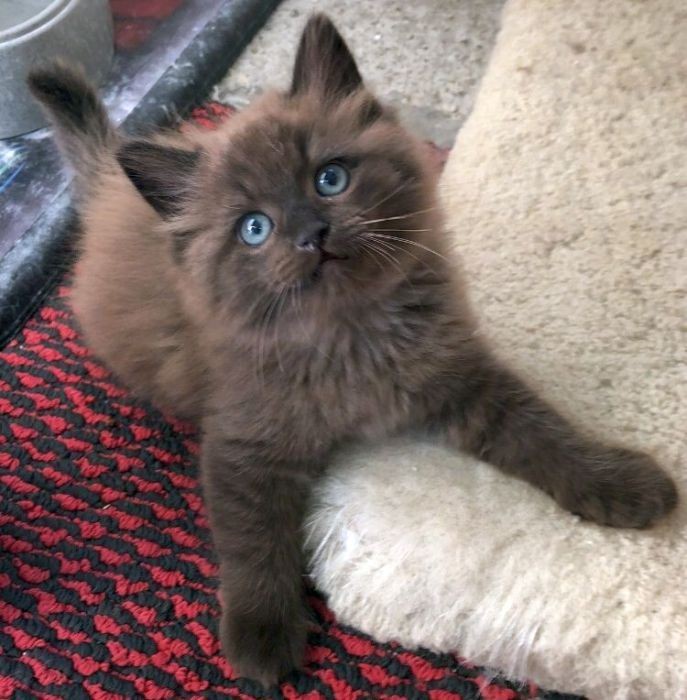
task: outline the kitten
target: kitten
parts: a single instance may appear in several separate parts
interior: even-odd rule
[[[338,446],[356,437],[377,439],[413,426],[424,426],[449,443],[545,490],[564,508],[599,523],[619,527],[646,527],[671,510],[678,499],[673,481],[646,455],[589,441],[494,358],[478,335],[458,275],[447,260],[448,237],[437,202],[437,177],[422,147],[366,88],[346,44],[325,15],[311,17],[301,37],[290,90],[270,93],[217,131],[169,134],[147,140],[129,139],[112,130],[100,101],[78,73],[61,65],[32,72],[29,86],[51,116],[62,150],[74,167],[84,232],[72,296],[73,306],[90,346],[136,392],[202,425],[201,473],[220,570],[224,608],[220,632],[225,655],[238,672],[271,684],[300,663],[306,636],[300,528],[308,492]]]

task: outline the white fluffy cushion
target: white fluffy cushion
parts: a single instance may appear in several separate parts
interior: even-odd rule
[[[583,692],[602,700],[687,699],[687,442],[687,254],[687,19],[683,3],[666,0],[511,0],[505,8],[502,31],[473,113],[460,134],[443,180],[449,222],[470,280],[473,298],[495,347],[550,400],[592,432],[653,452],[678,480],[683,500],[675,514],[650,532],[615,531],[580,522],[534,489],[501,475],[492,468],[438,447],[409,440],[345,455],[320,492],[309,521],[314,577],[340,618],[377,637],[448,650],[561,690]]]

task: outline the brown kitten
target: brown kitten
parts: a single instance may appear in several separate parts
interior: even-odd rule
[[[76,167],[84,231],[72,302],[90,345],[135,391],[203,425],[202,477],[221,573],[224,606],[220,637],[227,657],[239,672],[271,684],[300,663],[306,636],[300,528],[308,492],[338,446],[352,439],[381,437],[414,426],[428,427],[454,444],[549,492],[563,507],[602,524],[623,527],[645,527],[675,507],[677,496],[673,483],[649,456],[588,441],[491,355],[478,336],[458,276],[446,259],[447,236],[437,202],[436,178],[420,145],[364,86],[350,52],[330,21],[321,14],[310,19],[301,38],[290,91],[271,93],[214,133],[172,134],[150,140],[129,140],[113,131],[91,88],[74,71],[58,66],[31,74],[31,89],[50,114],[67,157]]]

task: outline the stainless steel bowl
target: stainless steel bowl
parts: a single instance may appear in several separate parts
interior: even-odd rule
[[[108,71],[113,56],[113,35],[112,18],[108,0],[0,0],[0,138],[7,138],[32,131],[45,125],[44,118],[26,87],[26,76],[32,66],[41,64],[52,58],[60,57],[83,66],[92,82],[100,83]]]

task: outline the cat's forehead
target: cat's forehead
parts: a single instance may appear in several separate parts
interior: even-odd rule
[[[381,110],[370,94],[361,91],[352,96],[328,105],[309,97],[295,100],[278,94],[268,96],[233,120],[224,136],[219,164],[218,182],[223,188],[243,194],[247,197],[281,193],[288,196],[308,182],[319,167],[334,160],[357,164],[383,161],[389,167],[407,171],[409,166],[414,167],[415,153],[411,138],[391,115],[381,111],[371,111],[371,105]]]
[[[271,104],[269,109],[257,109],[243,116],[226,135],[216,172],[223,186],[248,195],[288,189],[309,175],[313,169],[330,160],[356,151],[356,134],[350,129],[342,130],[341,123],[336,114],[319,114],[287,105],[280,109],[278,105]]]
[[[257,110],[248,117],[231,136],[227,145],[226,156],[229,162],[236,160],[259,160],[261,165],[273,164],[278,167],[291,167],[303,161],[318,160],[324,156],[354,147],[359,130],[351,129],[336,110],[318,111],[312,108],[285,106],[282,110],[275,106],[269,110]]]

